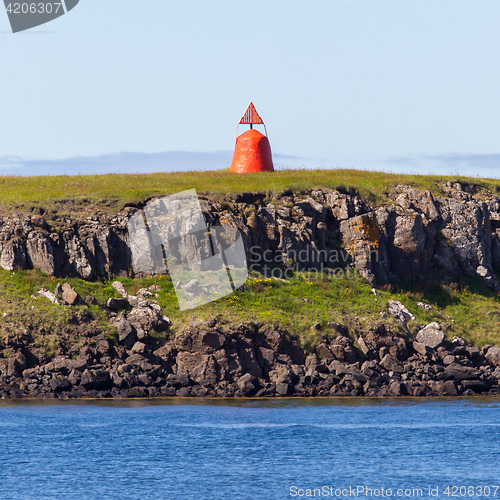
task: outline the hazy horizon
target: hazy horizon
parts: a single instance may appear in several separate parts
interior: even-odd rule
[[[199,152],[177,151],[155,153],[125,152],[105,154],[91,157],[79,156],[55,159],[38,159],[9,156],[0,157],[0,176],[84,175],[89,175],[113,173],[133,174],[137,173],[178,172],[229,169],[233,151]],[[324,159],[304,158],[274,153],[273,158],[275,170],[294,169],[333,169],[350,168],[360,170],[429,175],[454,175],[476,177],[498,178],[500,170],[500,154],[484,155],[427,155],[390,158],[380,162],[367,161],[356,164],[345,163],[337,164]]]

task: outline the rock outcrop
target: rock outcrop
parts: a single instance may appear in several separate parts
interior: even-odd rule
[[[494,269],[500,267],[500,196],[492,196],[488,199],[471,194],[466,186],[457,183],[443,187],[443,196],[434,197],[430,192],[397,185],[393,203],[378,207],[371,206],[355,195],[324,189],[315,189],[304,195],[285,194],[273,200],[267,200],[264,195],[248,193],[237,196],[229,203],[221,203],[207,199],[200,200],[207,225],[238,228],[242,234],[250,266],[255,271],[278,266],[293,269],[329,269],[333,272],[350,267],[354,268],[375,287],[396,281],[401,285],[417,285],[432,280],[454,280],[464,276],[479,276],[492,290],[499,291],[500,287]],[[0,266],[8,271],[33,267],[53,276],[75,275],[88,280],[103,277],[134,275],[134,267],[127,226],[129,218],[138,208],[128,207],[119,213],[70,220],[22,214],[0,218]]]
[[[500,395],[500,348],[489,346],[479,349],[458,341],[450,342],[444,341],[435,349],[423,343],[387,331],[384,326],[376,327],[360,336],[355,344],[349,336],[339,335],[330,339],[325,337],[312,354],[305,352],[295,338],[275,327],[250,323],[229,331],[207,323],[191,328],[160,346],[147,335],[139,337],[139,331],[126,314],[122,314],[115,320],[120,333],[119,344],[114,344],[102,334],[86,340],[78,347],[61,348],[50,361],[39,355],[36,345],[24,332],[10,338],[5,346],[9,356],[0,360],[0,394],[1,398],[154,397],[230,397],[393,396],[450,396],[483,394]],[[431,323],[427,328],[436,329]]]

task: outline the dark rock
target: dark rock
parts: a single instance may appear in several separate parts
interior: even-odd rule
[[[176,396],[177,390],[173,387],[163,387],[162,386],[161,391],[162,396],[168,397],[172,397]]]
[[[178,390],[177,389],[176,396],[179,397],[188,397],[191,395],[190,388],[186,387],[183,387]]]
[[[114,387],[121,389],[125,388],[127,384],[126,383],[124,379],[118,375],[115,375],[112,380]]]
[[[127,319],[123,313],[118,316],[114,322],[118,332],[119,338],[119,342],[127,349],[131,349],[137,340],[137,336],[135,330]]]
[[[119,311],[119,310],[127,308],[129,304],[127,299],[121,298],[109,298],[107,302],[107,307],[110,309],[114,311]]]
[[[85,298],[85,302],[88,304],[93,305],[97,305],[97,300],[91,295],[87,295]]]
[[[458,396],[458,392],[457,387],[455,382],[450,380],[451,381],[445,381],[444,384],[444,394],[450,396]]]
[[[279,395],[284,397],[292,395],[294,391],[294,388],[292,384],[288,383],[280,383],[276,385],[276,391]]]
[[[333,356],[332,352],[325,343],[321,343],[316,347],[315,351],[317,355],[320,359],[329,359],[333,358]]]
[[[472,346],[468,346],[467,348],[466,346],[466,350],[468,354],[468,355],[472,360],[480,355],[480,350],[476,347]]]
[[[97,369],[99,370],[92,370],[86,369],[82,375],[81,381],[81,385],[88,390],[93,389],[104,389],[112,387],[113,383],[108,372],[105,370]]]
[[[219,333],[214,331],[208,332],[200,332],[200,340],[202,345],[210,348],[213,350],[218,350],[222,348],[225,342],[225,336]]]
[[[61,376],[57,376],[57,377],[52,379],[50,382],[50,386],[53,392],[57,393],[68,390],[71,388],[71,384],[67,378]]]
[[[485,356],[489,363],[495,366],[500,366],[500,347],[489,347],[487,351],[486,352]]]
[[[26,357],[19,351],[8,357],[6,375],[10,377],[17,377],[21,376],[23,371],[27,368],[27,364]]]
[[[461,380],[460,382],[465,391],[466,390],[470,389],[474,391],[474,393],[480,393],[489,391],[491,387],[491,385],[486,382],[482,380]]]
[[[460,380],[476,379],[480,377],[481,373],[478,369],[470,367],[463,366],[453,363],[446,367],[445,371],[452,375],[455,380]]]
[[[191,384],[189,378],[177,375],[171,374],[169,374],[166,379],[165,384],[167,388],[171,387],[177,390],[181,388],[182,387],[189,387]]]
[[[192,387],[191,391],[191,395],[195,397],[205,397],[209,395],[210,395],[210,391],[208,388],[197,385],[197,386]]]
[[[450,365],[456,362],[456,357],[453,355],[448,355],[443,358],[443,364],[446,365]]]
[[[345,328],[340,324],[335,322],[328,322],[327,325],[329,328],[335,330],[339,335],[343,335],[343,336],[347,335],[347,332]]]
[[[422,343],[418,342],[413,342],[413,349],[419,354],[425,358],[428,356],[430,357],[434,351],[432,348]]]
[[[266,330],[264,333],[264,339],[265,345],[263,346],[270,348],[276,352],[280,352],[283,347],[285,343],[285,338],[282,332],[278,330]]]
[[[147,352],[147,349],[145,344],[141,342],[138,341],[133,344],[131,351],[138,354],[143,354]]]
[[[357,357],[355,349],[351,339],[345,337],[339,336],[333,340],[330,346],[330,350],[335,358],[341,362],[345,362],[349,364],[355,363],[357,361]]]
[[[250,396],[254,395],[257,391],[258,385],[258,381],[255,377],[248,373],[238,379],[237,384],[239,389],[244,396]]]
[[[126,389],[125,388],[122,392],[126,398],[139,398],[148,397],[149,395],[148,391],[146,387],[142,387],[138,386],[137,387],[133,387]]]
[[[408,390],[405,384],[398,381],[393,381],[389,386],[389,394],[392,396],[404,396],[408,395]]]
[[[397,373],[403,373],[404,369],[402,364],[394,357],[390,354],[386,354],[382,360],[380,361],[380,365],[388,371],[391,371]]]

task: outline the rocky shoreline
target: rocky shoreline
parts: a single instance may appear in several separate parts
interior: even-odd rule
[[[327,332],[322,332],[323,341],[310,354],[304,350],[297,339],[272,325],[242,324],[228,331],[217,325],[215,319],[207,323],[193,321],[186,331],[160,346],[147,334],[140,339],[132,315],[121,313],[116,319],[120,332],[120,344],[114,344],[103,334],[85,339],[80,347],[66,349],[62,346],[51,361],[37,357],[36,345],[25,330],[6,340],[7,358],[0,359],[0,398],[151,398],[160,397],[312,397],[347,396],[351,397],[448,396],[500,395],[500,347],[485,346],[481,350],[456,338],[451,342],[446,340],[440,324],[432,323],[421,330],[415,340],[409,335],[392,334],[381,324],[353,340],[340,324],[330,323]]]

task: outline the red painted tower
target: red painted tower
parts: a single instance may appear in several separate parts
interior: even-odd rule
[[[230,168],[230,172],[239,173],[264,172],[270,172],[274,171],[271,149],[266,130],[265,125],[252,103],[251,102],[238,125],[243,124],[249,124],[251,128],[239,136],[237,136],[235,148]],[[253,128],[254,124],[262,124],[266,132],[266,136]]]

